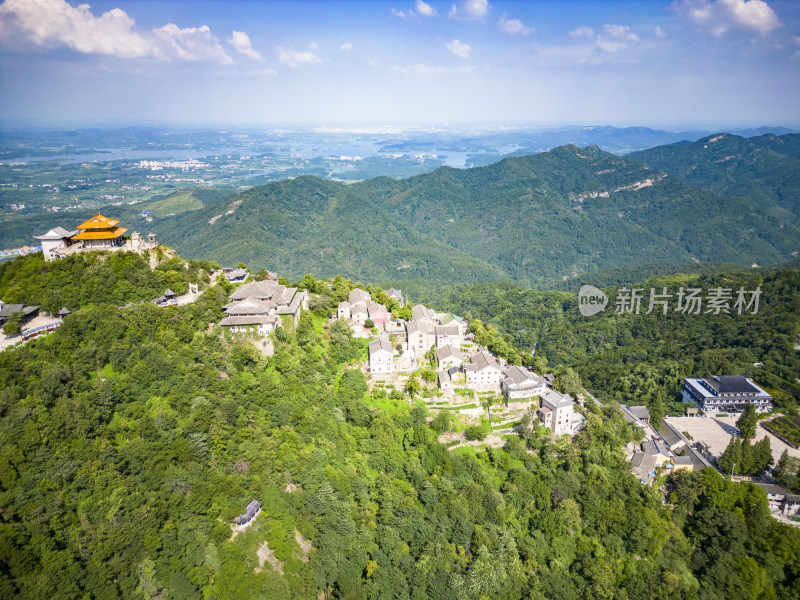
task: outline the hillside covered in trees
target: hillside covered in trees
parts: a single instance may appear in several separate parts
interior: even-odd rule
[[[440,288],[415,286],[413,298],[482,321],[496,328],[537,367],[570,368],[578,372],[586,386],[602,400],[650,404],[660,397],[668,413],[683,414],[683,407],[679,405],[681,381],[686,377],[705,377],[716,374],[746,375],[769,389],[780,406],[795,411],[800,395],[800,353],[794,349],[800,329],[800,269],[711,270],[707,272],[671,274],[653,277],[634,287],[643,289],[645,298],[639,313],[617,313],[615,303],[620,287],[603,288],[610,301],[604,312],[588,317],[581,315],[575,294],[555,291],[543,292],[506,284],[459,285]],[[681,287],[705,290],[712,288],[762,290],[758,312],[754,314],[720,313],[685,314],[676,310],[675,296]],[[664,288],[673,295],[671,308],[664,315],[660,307],[646,315],[651,287],[660,294]]]
[[[229,290],[213,285],[196,303],[180,307],[93,305],[66,317],[60,330],[0,355],[0,596],[24,598],[363,598],[454,599],[711,598],[719,600],[793,597],[800,594],[800,532],[770,518],[765,493],[751,484],[731,484],[711,469],[668,479],[664,504],[659,489],[644,486],[631,474],[621,447],[640,436],[614,405],[589,408],[587,427],[570,442],[551,439],[536,429],[523,431],[502,449],[448,451],[429,424],[425,405],[405,399],[391,404],[371,393],[358,365],[365,345],[326,320],[332,284],[314,282],[316,313],[304,312],[295,331],[277,329],[274,356],[264,356],[245,339],[228,337],[207,326],[219,320]],[[764,288],[796,302],[796,274],[765,277]],[[254,497],[262,502],[262,511],[250,528],[235,535],[230,524]],[[82,284],[75,274],[50,283],[54,287]],[[575,342],[580,354],[581,335],[561,341],[565,354]],[[557,303],[557,297],[528,298],[531,305]],[[488,310],[475,296],[473,316]],[[779,325],[780,310],[763,313]],[[595,320],[603,336],[608,322]]]
[[[675,177],[686,183],[706,189],[720,195],[732,197],[746,197],[769,214],[777,217],[798,219],[800,210],[800,134],[790,134],[779,136],[769,134],[757,137],[745,138],[729,134],[714,134],[691,143],[686,142],[656,147],[629,154],[629,158]]]
[[[686,264],[696,261],[772,264],[788,260],[799,248],[800,230],[788,200],[765,202],[763,196],[749,193],[776,172],[783,173],[780,185],[800,179],[798,169],[784,163],[791,158],[775,153],[734,175],[743,187],[715,186],[714,176],[687,181],[593,147],[581,148],[570,145],[532,156],[510,157],[492,165],[470,169],[441,168],[427,174],[400,180],[383,177],[348,185],[307,176],[257,187],[152,224],[158,235],[185,255],[211,259],[227,265],[233,256],[256,267],[270,266],[296,279],[308,271],[321,276],[341,275],[369,281],[424,278],[444,283],[481,282],[507,280],[539,287],[593,271],[655,263]],[[771,136],[789,146],[794,138]]]

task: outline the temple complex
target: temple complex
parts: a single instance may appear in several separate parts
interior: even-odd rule
[[[55,227],[43,235],[33,237],[40,241],[45,260],[50,261],[62,258],[74,252],[88,250],[128,250],[137,252],[154,248],[157,244],[155,234],[149,233],[146,240],[138,232],[134,232],[128,237],[124,237],[129,228],[119,226],[120,220],[106,217],[99,213],[80,225],[73,231],[68,231],[61,227]]]

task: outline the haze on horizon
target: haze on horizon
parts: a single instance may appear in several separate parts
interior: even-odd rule
[[[3,126],[64,123],[90,125],[152,123],[193,126],[254,126],[264,124],[583,124],[687,128],[720,124],[729,126],[800,125],[800,3],[790,0],[575,1],[505,2],[501,0],[269,2],[210,2],[102,0],[84,6],[73,0],[5,0],[0,6],[0,121]]]

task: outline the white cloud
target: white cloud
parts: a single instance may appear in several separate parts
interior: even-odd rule
[[[207,26],[183,29],[172,23],[141,34],[134,30],[135,20],[124,11],[117,8],[107,11],[98,17],[92,14],[90,5],[84,4],[74,7],[64,0],[7,0],[0,7],[0,43],[11,45],[26,42],[45,48],[68,48],[80,53],[106,55],[121,58],[139,58],[178,59],[188,61],[210,61],[228,65],[234,62]],[[239,51],[250,56],[259,55],[249,45],[249,39],[245,33],[234,32],[229,42]]]
[[[234,30],[231,35],[231,37],[227,40],[230,45],[240,53],[245,55],[252,59],[257,60],[262,59],[262,55],[252,48],[252,43],[247,33]]]
[[[453,4],[451,9],[448,14],[449,18],[461,20],[471,20],[483,18],[488,12],[489,5],[488,0],[461,0],[460,6]]]
[[[249,76],[275,76],[279,73],[275,69],[269,68],[263,68],[259,69],[247,70],[245,74]]]
[[[654,33],[656,37],[661,38],[665,38],[667,34],[666,33],[660,26],[656,26],[654,29]]]
[[[498,25],[499,30],[510,35],[528,35],[535,32],[535,28],[526,26],[520,19],[507,19],[505,15],[504,15],[499,18]]]
[[[107,55],[125,58],[160,56],[159,49],[152,41],[133,31],[135,21],[123,10],[116,8],[104,13],[99,17],[93,16],[87,3],[74,8],[64,0],[6,0],[0,7],[0,42],[14,46],[13,41],[23,39],[45,48],[66,47],[81,53]]]
[[[635,41],[639,41],[638,35],[630,31],[628,26],[605,24],[602,30],[607,37],[618,40]]]
[[[677,14],[694,22],[711,32],[714,36],[719,37],[731,31],[756,32],[763,35],[768,33],[782,25],[773,9],[763,0],[674,0],[671,7]]]
[[[631,31],[628,26],[605,24],[602,29],[602,33],[597,35],[596,43],[596,47],[605,52],[612,53],[618,52],[626,48],[628,42],[639,42],[639,36]]]
[[[471,47],[467,44],[463,43],[456,39],[455,39],[450,42],[446,42],[445,45],[450,52],[459,57],[466,59],[468,59],[471,51]]]
[[[313,41],[310,45],[311,49],[314,50],[319,50],[319,45],[314,42]]]
[[[794,44],[799,45],[800,45],[800,36],[793,36],[792,41]]]
[[[585,26],[580,26],[574,30],[569,33],[569,37],[594,37],[594,31],[592,28]]]
[[[437,16],[437,10],[422,0],[416,0],[416,9],[417,13],[423,16],[428,17]]]
[[[285,48],[281,46],[277,46],[276,50],[279,62],[293,68],[305,63],[321,63],[321,58],[312,52],[305,52],[297,51],[293,48]]]
[[[403,66],[391,66],[392,70],[400,72],[405,75],[411,74],[428,75],[438,75],[443,73],[447,70],[443,67],[430,65],[423,63],[418,63],[418,64]]]
[[[347,52],[351,50],[353,46],[351,42],[344,42],[340,47],[340,51]]]
[[[413,65],[401,66],[396,65],[391,67],[391,70],[399,72],[405,75],[411,75],[434,76],[450,73],[469,73],[473,71],[474,67],[465,65],[454,68],[449,68],[441,66],[430,65],[423,63],[418,63]]]
[[[391,13],[396,16],[402,19],[404,19],[407,17],[406,13],[401,10],[397,10],[393,8],[391,8]]]
[[[164,44],[168,52],[184,60],[193,61],[212,61],[224,64],[232,64],[233,60],[229,57],[220,44],[218,39],[212,35],[208,26],[202,26],[198,28],[179,28],[176,24],[170,23],[153,31]]]

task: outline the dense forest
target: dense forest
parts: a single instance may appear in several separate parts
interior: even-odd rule
[[[89,305],[67,317],[58,331],[0,355],[0,596],[24,598],[451,598],[558,599],[711,598],[719,600],[800,596],[800,531],[771,519],[763,491],[752,485],[731,483],[710,469],[665,480],[665,492],[642,485],[630,472],[621,447],[641,436],[613,404],[601,409],[589,404],[587,427],[572,440],[553,440],[537,428],[522,431],[501,449],[450,451],[438,441],[424,403],[404,398],[390,402],[370,392],[358,363],[365,355],[365,342],[313,312],[305,312],[295,330],[277,329],[274,356],[265,356],[245,338],[231,338],[207,326],[221,317],[228,286],[211,286],[193,305],[160,307],[146,302],[119,309],[113,289],[124,284],[112,281],[111,303]],[[780,301],[797,316],[798,273],[764,274],[765,318],[775,333],[771,345],[783,338]],[[522,310],[559,305],[564,336],[571,298],[557,294],[541,297],[508,286],[506,301],[518,293]],[[232,521],[254,497],[264,505],[253,526],[234,535]],[[563,356],[583,356],[586,334],[576,321],[577,334],[561,342]],[[483,289],[497,303],[503,295],[488,288],[470,288],[476,317],[492,307],[477,294]],[[321,295],[312,306],[324,315],[331,284],[309,280]],[[80,285],[78,272],[48,282],[52,287]],[[759,335],[742,338],[743,352],[758,352]],[[608,337],[611,319],[586,322]],[[553,345],[541,351],[553,365],[562,360]],[[509,312],[498,310],[500,324]]]
[[[159,237],[185,255],[211,259],[227,265],[236,258],[258,268],[276,269],[294,279],[310,272],[322,277],[340,275],[368,281],[422,278],[443,283],[511,281],[541,288],[594,271],[654,263],[681,264],[714,261],[767,265],[789,260],[798,249],[799,230],[788,198],[768,201],[747,191],[774,179],[767,193],[775,197],[774,187],[788,179],[797,180],[797,168],[781,170],[792,157],[775,152],[734,174],[743,188],[717,187],[712,176],[685,181],[635,161],[610,154],[595,147],[579,148],[572,145],[530,156],[507,158],[497,163],[473,169],[441,168],[426,174],[400,180],[381,177],[348,185],[307,176],[257,187],[151,224]],[[793,136],[773,137],[789,147]]]
[[[797,219],[800,213],[800,134],[790,134],[779,136],[770,134],[746,139],[732,134],[715,134],[690,143],[681,143],[655,147],[628,155],[631,159],[673,176],[690,185],[696,185],[720,195],[732,197],[746,197],[765,209],[769,214]]]
[[[800,328],[800,269],[757,269],[675,274],[653,277],[636,286],[646,291],[640,314],[617,314],[615,303],[620,288],[604,288],[610,303],[602,313],[587,318],[579,313],[576,295],[564,292],[543,292],[506,284],[461,285],[438,288],[416,286],[413,299],[480,320],[495,327],[537,367],[571,368],[577,371],[588,388],[596,393],[599,399],[648,405],[660,399],[669,414],[682,414],[684,409],[679,402],[683,377],[705,377],[716,374],[747,375],[770,390],[780,407],[795,411],[800,394],[800,355],[794,348]],[[665,315],[660,306],[647,315],[649,289],[676,294],[680,287],[706,290],[721,287],[734,290],[762,290],[758,312],[738,314],[731,301],[731,314],[719,313],[685,314],[676,310],[676,300]]]
[[[75,253],[61,260],[46,262],[41,252],[0,263],[0,300],[7,303],[19,303],[41,306],[44,311],[54,313],[64,306],[71,311],[91,305],[112,304],[120,306],[130,302],[150,300],[160,296],[169,288],[178,295],[188,292],[190,282],[204,288],[210,282],[209,269],[220,265],[204,260],[183,260],[172,252],[158,246],[145,257],[134,252],[105,252]]]

